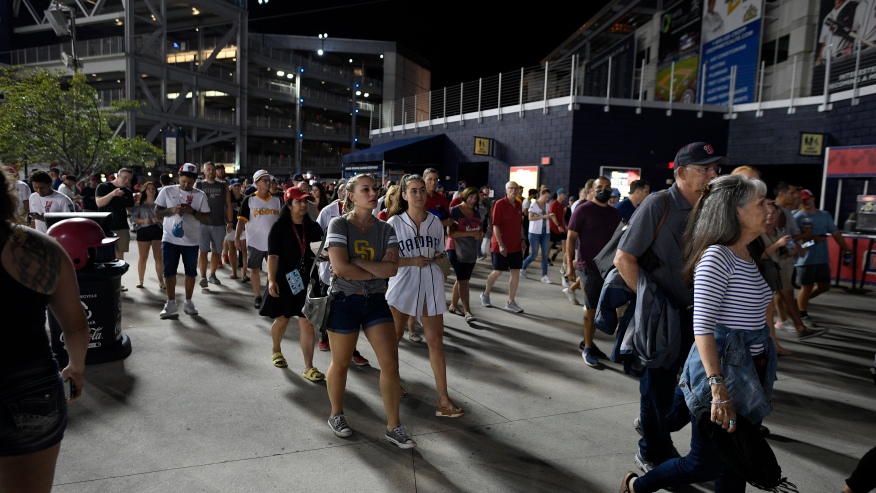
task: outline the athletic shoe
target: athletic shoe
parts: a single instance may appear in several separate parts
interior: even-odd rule
[[[189,315],[198,315],[199,312],[192,301],[193,300],[185,300],[184,303],[184,312]]]
[[[422,337],[418,334],[415,332],[409,332],[408,337],[411,342],[420,342],[422,341]]]
[[[773,325],[777,330],[781,330],[789,332],[796,332],[796,328],[792,320],[786,320],[784,321],[777,322]]]
[[[223,262],[230,265],[230,262],[228,254],[223,254],[222,257]]]
[[[667,460],[681,457],[674,445],[670,445],[666,451],[666,456]],[[641,417],[635,418],[633,423],[635,431],[641,436],[643,436],[643,433],[641,425]],[[641,453],[637,453],[638,456]]]
[[[806,340],[823,335],[830,330],[826,328],[816,329],[806,328],[802,331],[797,333],[797,337],[800,342]]]
[[[245,275],[244,275],[241,280],[242,283],[246,283],[250,282],[250,277]]]
[[[369,360],[364,357],[356,350],[355,349],[352,358],[352,362],[358,366],[361,366],[369,364]]]
[[[567,287],[565,287],[562,291],[573,305],[579,305],[579,303],[576,297],[574,292],[572,291]]]
[[[567,276],[563,275],[562,278],[562,286],[565,288],[571,287],[572,283],[569,281]]]
[[[552,282],[547,275],[546,275],[541,278],[541,282],[542,282],[546,284],[552,284]]]
[[[486,293],[482,293],[479,295],[482,305],[485,307],[492,307],[490,300],[490,295]]]
[[[167,300],[164,307],[159,316],[161,319],[165,319],[177,314],[178,310],[178,306],[176,300]]]
[[[202,277],[199,283],[200,287],[205,288],[209,287],[208,286],[208,280],[206,277]]]
[[[327,337],[326,333],[322,333],[325,338],[321,337],[319,341],[318,342],[317,346],[320,351],[328,351],[330,350],[329,341]]]
[[[263,300],[261,296],[256,296],[254,300],[254,307],[257,309],[259,309],[261,305]]]
[[[590,347],[590,352],[597,358],[608,359],[607,355],[598,348],[594,342]],[[579,345],[579,350],[583,352],[586,351],[583,340]]]
[[[805,326],[811,328],[815,328],[820,327],[820,325],[816,323],[807,315],[807,316],[801,318],[801,319]]]
[[[345,415],[341,412],[340,412],[329,418],[328,424],[334,433],[337,437],[348,437],[352,435],[352,431],[347,424],[345,419]]]
[[[520,272],[520,277],[526,279],[528,279],[528,275],[527,274],[526,269],[521,269]]]
[[[658,464],[645,460],[640,451],[635,455],[635,463],[638,468],[644,472],[647,473],[654,469]]]
[[[402,449],[410,449],[416,447],[416,443],[409,435],[405,427],[400,424],[392,431],[386,430],[385,435],[386,439],[390,442]]]
[[[517,305],[515,301],[510,301],[505,305],[504,310],[509,311],[516,313],[522,313],[525,311]]]
[[[634,419],[634,428],[637,433],[641,436],[644,436],[643,433],[641,426],[641,417],[638,417]]]
[[[221,283],[220,281],[215,274],[211,274],[208,279],[208,282],[214,284],[221,285]]]
[[[585,348],[582,353],[582,357],[588,366],[595,367],[599,365],[599,361],[593,352],[592,348]]]

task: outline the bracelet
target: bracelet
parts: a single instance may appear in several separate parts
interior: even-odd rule
[[[710,401],[711,404],[722,404],[727,403],[733,401],[729,399],[728,400],[718,401]]]

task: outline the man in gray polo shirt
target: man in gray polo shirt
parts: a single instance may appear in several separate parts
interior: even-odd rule
[[[232,223],[230,193],[227,183],[216,179],[216,166],[211,162],[205,162],[203,168],[205,179],[196,181],[195,187],[204,192],[210,209],[209,220],[206,224],[202,224],[199,230],[199,253],[198,264],[201,276],[200,287],[206,288],[208,283],[221,284],[216,274],[221,258],[222,248],[226,232],[230,232]],[[209,279],[206,274],[208,252],[211,252]]]
[[[676,455],[669,432],[684,425],[673,426],[667,418],[673,408],[678,371],[685,360],[693,341],[693,290],[685,285],[682,279],[683,268],[681,239],[685,231],[688,218],[705,185],[720,174],[719,166],[730,163],[728,158],[717,155],[711,146],[701,141],[685,145],[675,156],[675,183],[668,190],[648,196],[639,206],[619,244],[614,263],[628,287],[636,292],[639,269],[638,259],[649,250],[660,260],[660,265],[651,272],[656,284],[679,311],[680,325],[677,329],[681,340],[676,359],[658,368],[646,369],[640,380],[640,418],[636,420],[636,427],[642,435],[635,461],[638,467],[646,472]],[[664,224],[654,239],[667,203],[663,195],[668,194],[669,207]]]

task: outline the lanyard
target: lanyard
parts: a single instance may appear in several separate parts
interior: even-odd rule
[[[299,244],[301,251],[301,261],[303,262],[306,250],[306,244],[304,238],[300,237],[304,235],[304,226],[302,223],[302,235],[299,235],[295,224],[293,222],[292,227],[293,233],[294,233]]]

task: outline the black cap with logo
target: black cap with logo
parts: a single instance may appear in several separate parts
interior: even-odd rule
[[[690,165],[704,165],[714,163],[721,165],[729,164],[729,158],[715,154],[714,148],[710,145],[704,142],[694,142],[683,147],[678,151],[674,162],[676,167],[680,167]]]

